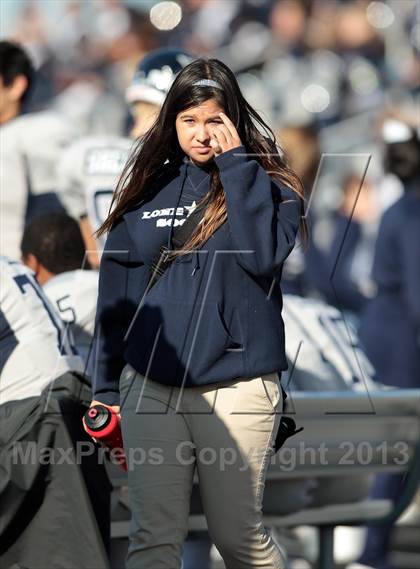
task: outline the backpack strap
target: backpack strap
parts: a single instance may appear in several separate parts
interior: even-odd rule
[[[150,290],[163,275],[173,261],[174,259],[168,260],[168,255],[175,250],[181,250],[202,220],[207,206],[206,200],[195,208],[182,225],[174,229],[172,236],[172,242],[174,246],[173,250],[168,249],[166,246],[162,245],[160,248],[159,254],[155,257],[150,267],[149,276],[149,282],[146,290]]]

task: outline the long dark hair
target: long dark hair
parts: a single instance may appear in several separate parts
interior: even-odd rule
[[[246,149],[261,165],[273,179],[288,187],[302,198],[301,230],[303,241],[306,241],[307,232],[303,211],[304,189],[298,177],[288,166],[278,146],[274,133],[244,98],[234,75],[226,65],[217,59],[197,59],[185,67],[177,76],[168,93],[159,115],[151,128],[138,143],[121,176],[111,206],[109,215],[97,232],[100,235],[110,230],[114,224],[126,211],[148,195],[160,173],[169,169],[173,165],[181,164],[185,155],[179,144],[175,126],[176,117],[180,112],[214,98],[236,127],[240,138]],[[203,199],[208,203],[204,219],[184,246],[184,251],[199,248],[227,218],[224,194],[218,170],[215,165],[210,165],[210,190]],[[201,79],[211,79],[220,85],[222,89],[206,86],[194,86],[193,84]]]

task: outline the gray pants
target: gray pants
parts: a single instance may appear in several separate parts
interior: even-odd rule
[[[282,397],[278,374],[272,373],[259,377],[184,389],[169,387],[145,378],[128,365],[123,370],[120,382],[122,427],[124,443],[129,465],[128,479],[132,518],[130,530],[130,542],[126,565],[128,569],[176,569],[181,567],[182,546],[187,534],[190,499],[194,472],[197,467],[201,498],[210,536],[223,558],[227,569],[248,569],[252,568],[283,569],[285,564],[281,554],[262,524],[262,499],[266,472],[272,453],[271,446],[279,425]]]

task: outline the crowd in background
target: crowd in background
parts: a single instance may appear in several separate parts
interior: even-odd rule
[[[186,0],[175,4],[169,16],[159,18],[158,10],[152,22],[149,13],[151,6],[159,8],[159,2],[147,0],[132,1],[106,0],[92,2],[60,1],[3,2],[3,22],[2,35],[23,43],[35,60],[40,75],[37,90],[31,104],[33,109],[53,105],[73,119],[80,121],[80,127],[87,132],[122,132],[126,116],[123,95],[138,61],[148,51],[159,46],[176,46],[197,54],[219,57],[235,71],[250,102],[266,114],[268,122],[276,129],[286,124],[328,126],[387,105],[410,106],[419,94],[419,20],[417,3],[411,0],[380,2],[333,0]],[[105,126],[101,119],[105,110],[110,120]]]

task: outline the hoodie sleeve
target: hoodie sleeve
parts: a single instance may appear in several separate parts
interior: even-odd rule
[[[295,192],[271,179],[259,163],[247,156],[245,147],[241,146],[226,152],[215,158],[220,174],[221,181],[224,189],[229,226],[235,247],[238,251],[238,262],[247,270],[256,276],[271,276],[278,270],[293,248],[298,229],[301,212],[301,199]]]
[[[101,259],[99,281],[99,288],[95,326],[94,342],[89,364],[89,372],[92,378],[93,394],[95,399],[109,405],[117,405],[119,401],[119,378],[125,363],[123,356],[125,345],[125,337],[136,310],[137,305],[147,284],[148,276],[148,271],[144,264],[135,260],[133,245],[123,219],[109,233]]]
[[[418,207],[404,217],[403,225],[399,231],[399,236],[401,251],[401,256],[403,291],[407,308],[407,313],[411,319],[415,327],[417,334],[420,334],[420,226],[418,214],[419,209]]]

